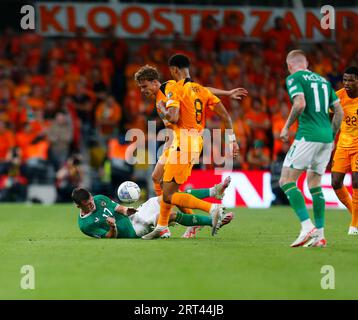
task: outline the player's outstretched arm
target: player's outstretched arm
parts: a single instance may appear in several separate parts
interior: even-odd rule
[[[106,220],[107,223],[110,227],[110,229],[105,236],[105,238],[117,238],[118,234],[117,228],[116,225],[116,220],[114,218],[110,217],[109,216]]]
[[[339,101],[337,101],[333,103],[333,107],[334,113],[332,120],[332,127],[333,133],[333,137],[334,139],[339,130],[344,116],[344,114],[343,110]]]
[[[247,96],[248,92],[245,88],[235,88],[231,90],[224,90],[211,87],[206,87],[211,93],[217,96],[227,96],[233,99],[240,100],[245,97]]]
[[[299,94],[294,97],[293,101],[293,105],[291,111],[284,127],[281,132],[280,137],[283,141],[288,142],[289,140],[289,128],[295,123],[299,116],[303,113],[306,106],[306,103],[305,98],[303,94]]]
[[[116,212],[122,214],[126,216],[130,216],[136,213],[137,211],[138,210],[132,207],[127,207],[120,205],[118,205],[115,209]]]

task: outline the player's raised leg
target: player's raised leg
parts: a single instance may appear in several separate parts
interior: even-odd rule
[[[301,231],[298,237],[291,245],[291,247],[296,247],[301,246],[307,242],[316,230],[316,229],[309,216],[308,210],[307,210],[304,198],[301,192],[297,187],[296,182],[299,177],[303,171],[287,167],[283,167],[280,180],[280,184],[281,188],[286,195],[289,201],[290,205],[295,212],[301,224]]]
[[[207,216],[196,214],[192,214],[190,215],[179,212],[175,213],[172,213],[170,217],[169,222],[176,222],[181,225],[186,226],[213,226],[213,220],[211,216]],[[235,215],[231,212],[225,214],[220,225],[220,228],[225,225],[229,223],[233,220],[234,216]]]
[[[223,213],[223,209],[222,205],[218,204],[213,204],[202,200],[197,198],[190,194],[182,193],[178,192],[168,193],[165,192],[165,186],[164,188],[164,200],[173,204],[180,207],[185,207],[193,209],[198,209],[204,211],[208,213],[212,216],[213,220],[213,224],[212,235],[214,235],[217,231],[217,226],[221,221]]]
[[[229,176],[224,179],[224,181],[218,184],[216,184],[212,187],[210,188],[196,189],[189,189],[184,192],[192,195],[197,198],[201,199],[209,197],[214,197],[217,199],[223,199],[225,190],[226,190],[229,185],[231,181],[231,177]]]
[[[186,193],[190,194],[200,199],[208,197],[214,197],[217,199],[221,199],[224,197],[224,193],[226,189],[229,185],[231,181],[231,176],[227,176],[222,183],[217,184],[210,188],[206,189],[190,189],[186,190]],[[197,234],[203,227],[201,226],[194,226],[192,227],[188,227],[182,236],[184,238],[194,238]],[[229,216],[225,215],[226,217],[230,217],[230,214]],[[223,222],[224,224],[224,219]]]

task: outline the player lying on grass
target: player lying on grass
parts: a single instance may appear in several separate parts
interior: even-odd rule
[[[72,193],[72,198],[77,207],[81,209],[78,219],[78,223],[81,231],[88,236],[98,238],[139,238],[153,230],[157,223],[159,215],[161,197],[153,197],[141,205],[137,209],[123,206],[115,202],[103,195],[97,195],[93,196],[89,191],[83,188],[75,188]],[[212,226],[212,217],[195,214],[187,214],[172,211],[170,215],[170,224],[177,223],[186,226]],[[190,192],[202,197],[217,196],[221,196],[224,191],[220,184],[208,189],[192,189]],[[224,225],[230,223],[233,218],[233,212],[223,214],[221,222],[220,228]],[[170,237],[170,232],[169,229],[160,236],[166,238]]]

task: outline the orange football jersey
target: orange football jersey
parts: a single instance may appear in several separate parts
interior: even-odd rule
[[[220,99],[214,95],[206,88],[197,83],[193,82],[190,78],[187,78],[177,82],[167,94],[168,101],[167,102],[167,108],[172,107],[180,107],[179,115],[179,119],[176,126],[180,129],[185,129],[189,130],[192,129],[197,130],[200,132],[205,128],[206,114],[206,109],[208,106],[211,110],[216,104],[220,102]]]
[[[344,118],[341,125],[339,138],[338,142],[337,147],[343,148],[358,149],[358,98],[353,99],[348,96],[345,89],[343,88],[336,92],[340,100],[344,113]]]

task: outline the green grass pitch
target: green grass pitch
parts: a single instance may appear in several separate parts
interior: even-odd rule
[[[138,240],[91,239],[80,233],[77,224],[77,209],[69,205],[44,206],[8,205],[2,204],[0,210],[0,299],[227,299],[358,299],[358,278],[356,274],[358,237],[348,237],[347,232],[350,219],[348,212],[330,210],[326,211],[326,228],[327,248],[289,248],[290,243],[298,236],[299,223],[289,207],[277,207],[261,210],[235,208],[236,219],[229,225],[221,229],[215,237],[210,236],[210,227],[202,230],[197,239],[180,239],[185,227],[179,226],[172,228],[172,239],[150,241]],[[35,290],[21,290],[20,281],[24,275],[20,272],[22,265],[32,265],[35,270]],[[326,275],[320,272],[324,265],[333,266],[335,273],[335,289],[321,289],[321,279]]]

